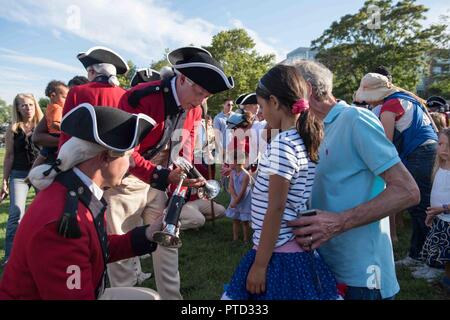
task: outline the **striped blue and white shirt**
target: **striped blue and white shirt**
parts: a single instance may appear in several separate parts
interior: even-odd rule
[[[269,176],[275,174],[280,176],[290,181],[290,186],[284,213],[282,218],[280,232],[275,246],[278,247],[283,245],[294,238],[291,227],[286,226],[287,222],[296,219],[298,213],[307,209],[307,203],[310,197],[314,179],[316,166],[309,158],[303,140],[295,129],[291,129],[283,132],[277,135],[268,146],[266,151],[261,158],[259,163],[257,179],[253,189],[252,200],[252,227],[254,231],[253,238],[254,245],[259,245],[263,222],[268,206],[269,182]]]

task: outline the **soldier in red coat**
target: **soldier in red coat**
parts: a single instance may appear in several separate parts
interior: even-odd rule
[[[106,106],[117,107],[122,96],[126,91],[119,86],[117,75],[125,74],[129,68],[124,59],[118,54],[109,48],[96,46],[83,53],[80,53],[76,56],[86,69],[89,82],[87,83],[71,87],[66,99],[63,114],[64,115],[75,107],[82,103],[88,103],[94,106]],[[33,142],[39,145],[47,147],[61,147],[70,137],[63,133],[60,138],[49,135],[45,119],[43,119],[37,127],[33,135]]]
[[[127,92],[121,99],[119,108],[128,112],[147,114],[155,120],[157,126],[148,134],[132,154],[134,165],[130,170],[130,175],[124,179],[122,185],[107,192],[107,197],[111,205],[107,213],[109,233],[123,234],[140,224],[152,223],[165,209],[167,201],[166,189],[169,184],[178,184],[182,170],[170,168],[172,161],[181,154],[187,159],[192,159],[196,135],[194,129],[201,118],[202,110],[200,106],[204,100],[213,94],[233,88],[234,84],[232,77],[226,76],[220,64],[204,49],[193,47],[185,47],[173,51],[167,55],[174,72],[160,81],[138,84]],[[159,246],[152,256],[157,289],[162,299],[182,299],[180,292],[180,277],[178,269],[178,249]],[[131,286],[138,283],[141,272],[139,259],[132,259],[107,266],[112,286]],[[186,179],[187,183],[192,186],[199,186],[204,182],[194,179]]]
[[[105,288],[106,278],[106,264],[115,261],[152,252],[158,246],[152,240],[154,231],[161,229],[161,222],[156,221],[152,226],[138,227],[123,235],[106,235],[104,212],[108,206],[103,197],[103,190],[120,184],[123,177],[128,170],[131,151],[154,126],[154,120],[143,114],[134,115],[109,107],[94,107],[89,104],[83,104],[74,109],[63,118],[61,129],[72,137],[64,144],[59,153],[57,161],[52,165],[42,165],[34,168],[30,173],[29,178],[32,183],[41,190],[36,197],[23,218],[16,235],[10,259],[4,271],[0,286],[0,299],[159,299],[158,293],[146,288]]]
[[[120,85],[117,75],[121,75],[127,73],[129,69],[128,65],[122,57],[111,49],[104,47],[97,46],[91,48],[87,51],[78,54],[77,57],[87,71],[89,83],[71,88],[66,99],[63,111],[63,116],[77,106],[83,103],[88,103],[94,106],[108,106],[117,108],[121,98],[126,91],[118,85]],[[62,132],[58,145],[62,146],[70,137]]]

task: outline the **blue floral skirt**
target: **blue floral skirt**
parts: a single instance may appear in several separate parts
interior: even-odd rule
[[[443,220],[438,217],[435,217],[430,231],[428,234],[421,253],[421,257],[424,262],[431,267],[440,268],[444,267],[445,263],[450,261],[450,223]]]
[[[279,253],[273,253],[267,269],[266,278],[266,290],[262,295],[250,294],[246,289],[247,275],[255,259],[256,254],[256,250],[252,249],[243,257],[232,278],[231,282],[227,285],[225,290],[226,296],[233,300],[335,300],[339,298],[334,276],[317,252]]]

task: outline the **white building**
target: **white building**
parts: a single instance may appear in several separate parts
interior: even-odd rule
[[[287,63],[292,62],[299,59],[314,60],[317,53],[318,52],[314,50],[310,50],[312,49],[308,47],[300,47],[292,51],[287,54],[287,59],[284,61]]]

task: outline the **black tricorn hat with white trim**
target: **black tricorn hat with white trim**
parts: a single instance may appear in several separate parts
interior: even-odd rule
[[[443,110],[443,112],[447,111],[447,110],[449,106],[445,99],[443,97],[439,96],[431,96],[426,100],[427,107],[432,108],[438,108]]]
[[[142,139],[152,130],[155,125],[155,121],[150,117],[141,113],[135,115],[113,107],[95,106],[95,107],[88,103],[83,103],[73,109],[64,116],[61,123],[61,130],[70,135],[102,146],[108,149],[119,152],[125,152],[132,149],[139,144]]]
[[[77,57],[86,69],[90,66],[95,64],[106,63],[114,65],[116,68],[117,74],[125,74],[129,69],[129,68],[125,60],[118,54],[112,50],[105,47],[98,46],[90,48],[88,51],[77,54]]]
[[[149,68],[140,68],[142,69],[137,69],[133,77],[132,78],[130,83],[131,87],[133,87],[141,83],[150,82],[154,81],[161,80],[161,76],[160,73],[153,69]]]
[[[223,68],[218,61],[215,60],[207,50],[196,47],[182,47],[169,53],[167,58],[175,70],[181,73],[198,85],[212,94],[217,93],[231,89],[234,87],[234,81],[232,77],[227,77],[224,72]]]
[[[256,93],[246,93],[241,95],[236,99],[235,104],[240,105],[245,105],[258,104],[256,96]]]

